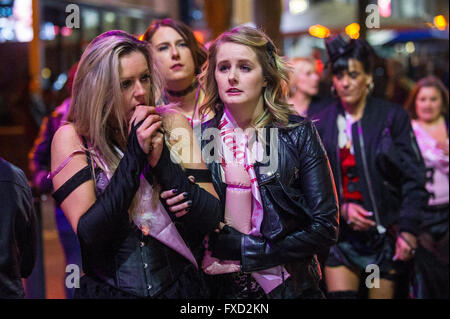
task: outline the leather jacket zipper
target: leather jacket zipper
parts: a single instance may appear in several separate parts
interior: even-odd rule
[[[279,177],[281,175],[277,172],[272,175],[270,175],[268,174],[269,177],[263,181],[259,183],[259,186],[262,186],[269,183],[274,179]]]
[[[386,230],[384,226],[382,226],[380,220],[376,203],[369,173],[368,167],[365,150],[363,136],[363,132],[361,124],[361,121],[358,121],[357,124],[358,130],[359,142],[361,154],[363,165],[364,173],[366,177],[366,181],[369,193],[370,199],[372,203],[373,211],[375,218],[376,223],[377,225],[376,227],[379,233],[382,234],[386,232]]]

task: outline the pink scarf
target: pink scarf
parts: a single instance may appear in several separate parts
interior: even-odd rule
[[[263,218],[263,209],[261,197],[255,171],[253,165],[255,161],[262,158],[262,146],[256,142],[253,145],[251,152],[248,146],[248,136],[241,130],[239,130],[231,114],[226,109],[218,127],[221,131],[222,153],[222,167],[225,173],[225,180],[227,184],[226,194],[225,217],[226,223],[244,234],[249,234],[255,236],[261,236],[260,229]],[[251,272],[253,277],[263,289],[267,294],[282,283],[282,273],[285,272],[285,279],[290,276],[282,266],[277,266],[272,268],[256,272]],[[203,263],[203,267],[206,273],[215,274],[236,272],[240,270],[240,261],[221,261],[211,256],[211,252],[207,250],[205,256]]]

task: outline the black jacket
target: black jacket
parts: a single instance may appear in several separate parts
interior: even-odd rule
[[[363,205],[365,209],[374,212],[375,221],[386,228],[394,224],[398,225],[399,231],[417,234],[421,218],[421,209],[426,206],[428,194],[425,188],[426,170],[410,122],[408,114],[402,107],[380,99],[368,97],[363,117],[352,126],[352,138],[354,149],[357,173],[359,177],[358,188],[363,196]],[[338,114],[344,114],[344,110],[339,101],[335,101],[315,117],[319,119],[316,123],[317,128],[326,149],[334,175],[340,198],[342,198],[342,182],[341,169],[339,157],[337,119]]]
[[[240,249],[242,272],[251,272],[269,268],[283,264],[291,276],[285,283],[271,292],[272,297],[296,298],[306,289],[315,287],[320,277],[320,271],[315,254],[323,249],[336,243],[338,230],[338,204],[332,176],[327,157],[315,128],[311,121],[298,116],[290,116],[290,123],[303,122],[295,128],[278,130],[278,147],[272,147],[266,154],[275,151],[278,162],[273,171],[267,171],[267,165],[256,162],[254,166],[263,203],[264,217],[261,226],[262,237],[241,234],[237,236],[220,233],[217,240],[227,242],[227,246],[231,251],[233,244]],[[207,159],[216,156],[215,151],[219,149],[216,143],[218,139],[212,138],[206,133],[208,128],[217,128],[222,115],[219,111],[216,117],[202,125],[202,143],[203,157]],[[212,174],[214,186],[224,206],[226,185],[222,179],[221,166],[219,161],[206,161]],[[266,140],[270,140],[270,130],[266,130]]]
[[[24,174],[20,169],[0,158],[0,270],[0,298],[24,298],[25,294],[21,279],[29,276],[33,269],[36,257],[37,233],[37,220],[34,211],[32,194],[26,178]]]
[[[140,147],[136,135],[136,127],[132,127],[124,155],[110,180],[99,169],[95,169],[97,200],[79,220],[77,227],[77,233],[81,248],[83,260],[83,269],[86,274],[80,281],[80,289],[77,296],[83,298],[127,298],[139,297],[184,299],[189,298],[208,298],[207,286],[203,282],[203,276],[200,269],[196,269],[187,259],[172,249],[150,236],[145,236],[129,218],[128,210],[139,186],[141,173],[151,182],[155,176],[163,189],[177,188],[181,193],[188,192],[196,209],[175,221],[178,230],[200,265],[203,255],[203,239],[206,234],[218,227],[220,215],[220,203],[215,197],[188,180],[180,166],[172,162],[166,145],[158,164],[153,170],[147,163],[147,157]],[[73,176],[53,194],[57,202],[61,202],[77,187],[92,177],[92,168],[88,165]],[[89,152],[87,162],[91,163]]]

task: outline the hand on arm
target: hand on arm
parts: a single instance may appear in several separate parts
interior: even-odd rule
[[[213,224],[217,227],[220,214],[220,203],[212,182],[207,182],[195,183],[195,176],[187,177],[182,168],[196,170],[203,170],[207,171],[207,167],[202,158],[201,151],[190,124],[184,115],[172,110],[167,114],[167,109],[162,108],[165,110],[163,114],[163,123],[167,140],[172,150],[169,151],[167,144],[162,143],[162,157],[153,170],[153,173],[158,177],[158,181],[165,191],[161,193],[161,197],[169,207],[169,212],[173,212],[177,218],[183,218],[180,222],[192,223],[192,226],[198,227],[207,233],[212,230],[209,226],[205,228],[202,224],[195,225],[195,220],[208,219],[207,225]],[[173,159],[178,159],[180,164],[175,163]]]

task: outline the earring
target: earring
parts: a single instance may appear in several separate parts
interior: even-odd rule
[[[337,92],[335,87],[334,86],[333,84],[330,89],[331,94],[333,97],[337,97]]]
[[[368,94],[371,94],[374,88],[374,83],[372,82],[371,81],[368,85],[367,90],[368,88]]]

